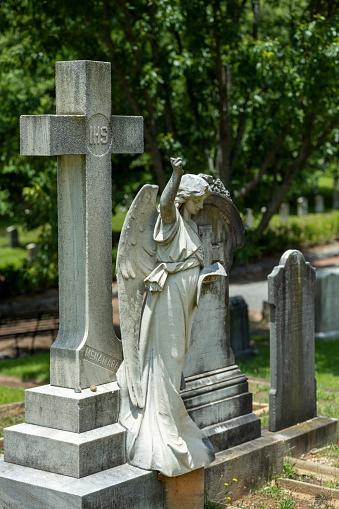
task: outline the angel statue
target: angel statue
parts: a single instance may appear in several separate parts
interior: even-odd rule
[[[170,477],[177,476],[209,464],[214,458],[214,449],[209,440],[188,415],[179,392],[185,354],[188,350],[192,325],[202,283],[213,281],[218,276],[227,274],[219,263],[204,269],[202,245],[198,233],[198,228],[191,216],[196,214],[202,209],[205,198],[211,193],[207,181],[198,175],[183,174],[181,158],[171,158],[173,173],[161,196],[159,210],[155,209],[158,186],[145,185],[134,200],[126,217],[120,239],[117,261],[117,275],[119,294],[119,310],[124,359],[117,374],[118,383],[121,389],[121,400],[119,421],[127,430],[127,455],[130,464],[148,470],[156,470]],[[144,299],[145,284],[148,292]]]

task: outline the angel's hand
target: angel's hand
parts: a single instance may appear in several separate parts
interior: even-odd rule
[[[180,157],[176,158],[172,158],[171,156],[170,160],[172,165],[173,171],[179,175],[181,177],[183,174],[184,173],[182,169],[182,158]]]

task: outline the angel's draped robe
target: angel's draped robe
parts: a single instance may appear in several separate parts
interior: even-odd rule
[[[176,220],[170,224],[163,223],[160,214],[155,226],[154,236],[157,246],[157,266],[145,281],[149,288],[143,312],[140,331],[139,358],[142,376],[141,385],[145,395],[144,409],[136,408],[129,399],[124,362],[118,372],[118,382],[122,390],[119,421],[127,430],[127,453],[129,463],[147,470],[157,470],[170,477],[180,475],[209,464],[214,458],[214,450],[209,440],[188,415],[179,392],[185,354],[188,348],[196,304],[197,284],[203,261],[202,247],[196,224],[191,220],[187,223],[176,209]]]

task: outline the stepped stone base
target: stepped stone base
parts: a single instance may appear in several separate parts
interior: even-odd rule
[[[4,458],[7,462],[78,478],[84,477],[122,464],[126,462],[125,449],[125,429],[117,423],[82,433],[73,433],[25,423],[5,429],[4,438]]]
[[[0,458],[0,509],[137,509],[164,509],[166,500],[164,486],[157,478],[157,472],[151,472],[139,469],[126,464],[91,475],[84,478],[78,479],[58,474],[47,472],[9,463],[5,463]]]
[[[168,509],[168,493],[166,493],[166,484],[158,480],[157,472],[146,471],[125,464],[79,479],[7,463],[0,459],[0,509],[160,509]],[[331,441],[336,440],[338,435],[338,420],[329,418],[318,417],[274,434],[265,430],[262,437],[217,453],[215,461],[205,468],[205,491],[209,500],[220,499],[220,493],[227,481],[227,494],[235,500],[251,489],[256,489],[264,485],[273,474],[283,472],[283,459],[288,453],[296,457],[315,447],[320,447]]]
[[[189,414],[198,427],[203,430],[209,438],[216,452],[227,449],[257,438],[261,437],[261,419],[252,413],[252,394],[248,390],[247,378],[235,364],[228,367],[185,378],[186,388],[180,392]]]

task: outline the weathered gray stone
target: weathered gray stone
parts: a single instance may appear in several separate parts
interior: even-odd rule
[[[203,286],[198,308],[194,319],[191,336],[190,348],[185,356],[184,371],[186,387],[181,393],[187,409],[193,420],[205,430],[216,450],[233,446],[248,440],[260,437],[260,420],[252,413],[251,397],[248,391],[247,379],[234,363],[234,356],[231,345],[229,299],[229,276],[207,285]],[[194,219],[198,226],[203,248],[205,266],[218,261],[225,267],[228,276],[231,268],[235,249],[242,246],[244,239],[244,230],[239,213],[221,183],[216,183],[211,176],[208,181],[213,193],[205,200],[203,209]]]
[[[6,228],[6,230],[8,238],[8,245],[13,248],[19,246],[18,236],[18,232],[16,227],[12,226],[10,226]]]
[[[25,390],[25,422],[29,424],[33,424],[76,433],[80,433],[104,426],[116,423],[118,418],[119,400],[119,389],[117,383],[113,382],[114,383],[97,386],[97,390],[93,393],[90,389],[86,389],[79,393],[75,393],[73,389],[68,389],[47,385],[31,389]]]
[[[164,485],[158,481],[156,472],[145,471],[126,464],[79,479],[48,472],[43,473],[39,470],[12,464],[7,464],[0,457],[0,506],[9,509],[82,509],[145,509],[163,509],[165,505]],[[228,483],[227,492],[234,500],[253,489],[257,489],[264,485],[273,475],[283,471],[283,458],[287,455],[298,456],[336,439],[338,435],[338,420],[329,418],[317,417],[301,425],[292,427],[277,433],[263,432],[263,437],[217,453],[215,461],[205,468],[205,491],[208,499],[213,500],[220,495],[220,479]]]
[[[55,473],[77,478],[84,477],[122,464],[126,462],[125,449],[125,429],[118,423],[82,433],[74,433],[25,423],[12,426],[4,430],[4,458],[6,462]]]
[[[299,197],[297,200],[297,215],[300,217],[307,215],[308,215],[308,202],[307,198],[303,197]]]
[[[164,486],[158,481],[156,472],[145,471],[126,464],[94,474],[85,478],[77,479],[63,475],[38,470],[18,465],[4,463],[0,457],[0,507],[8,509],[132,509],[164,509],[165,497]]]
[[[333,267],[331,268],[317,269],[316,280],[315,315],[315,332],[316,338],[325,339],[335,339],[339,338],[339,268]]]
[[[316,195],[315,198],[315,213],[321,213],[325,212],[324,197],[321,195]]]
[[[269,397],[269,431],[277,431],[312,418],[316,415],[316,400],[314,322],[315,269],[307,262],[299,251],[291,250],[285,252],[281,259],[279,264],[268,277],[268,301],[271,307],[270,328],[270,351],[271,385]]]
[[[121,362],[121,345],[114,332],[112,320],[111,287],[111,153],[143,152],[143,130],[141,117],[111,117],[111,66],[108,62],[71,61],[67,62],[56,62],[56,115],[26,116],[21,117],[21,155],[58,155],[58,198],[60,329],[58,336],[51,350],[51,385],[69,388],[83,388],[112,381]]]
[[[246,302],[242,296],[234,296],[229,298],[230,326],[230,338],[232,350],[236,358],[249,355],[256,355],[252,348],[251,350],[250,343],[249,321],[248,314],[248,307]]]
[[[200,374],[185,379],[186,385],[185,389],[180,392],[189,414],[199,427],[203,429],[211,441],[216,451],[232,447],[240,443],[260,437],[260,419],[252,413],[252,394],[248,392],[247,378],[235,364],[226,368]]]
[[[337,439],[338,429],[338,423],[337,419],[322,417],[317,417],[305,423],[288,428],[278,433],[273,433],[263,430],[263,437],[217,453],[215,461],[205,468],[205,490],[208,500],[220,500],[222,496],[222,490],[224,483],[228,483],[225,493],[234,501],[254,489],[258,489],[268,482],[275,474],[283,472],[283,466],[284,456],[290,455],[293,457],[297,457],[308,452],[312,449],[324,446],[328,443]]]
[[[289,208],[289,204],[287,203],[281,203],[280,208],[280,219],[282,223],[286,223],[288,221],[289,217],[289,212],[290,214]]]
[[[185,378],[234,365],[234,358],[230,342],[229,290],[229,275],[233,260],[233,254],[236,249],[242,247],[244,240],[244,228],[238,211],[228,196],[213,192],[205,201],[203,210],[194,218],[199,230],[204,253],[204,262],[206,266],[218,261],[226,268],[227,277],[203,286],[198,308],[196,311],[191,334],[190,348],[185,356],[184,371]]]

